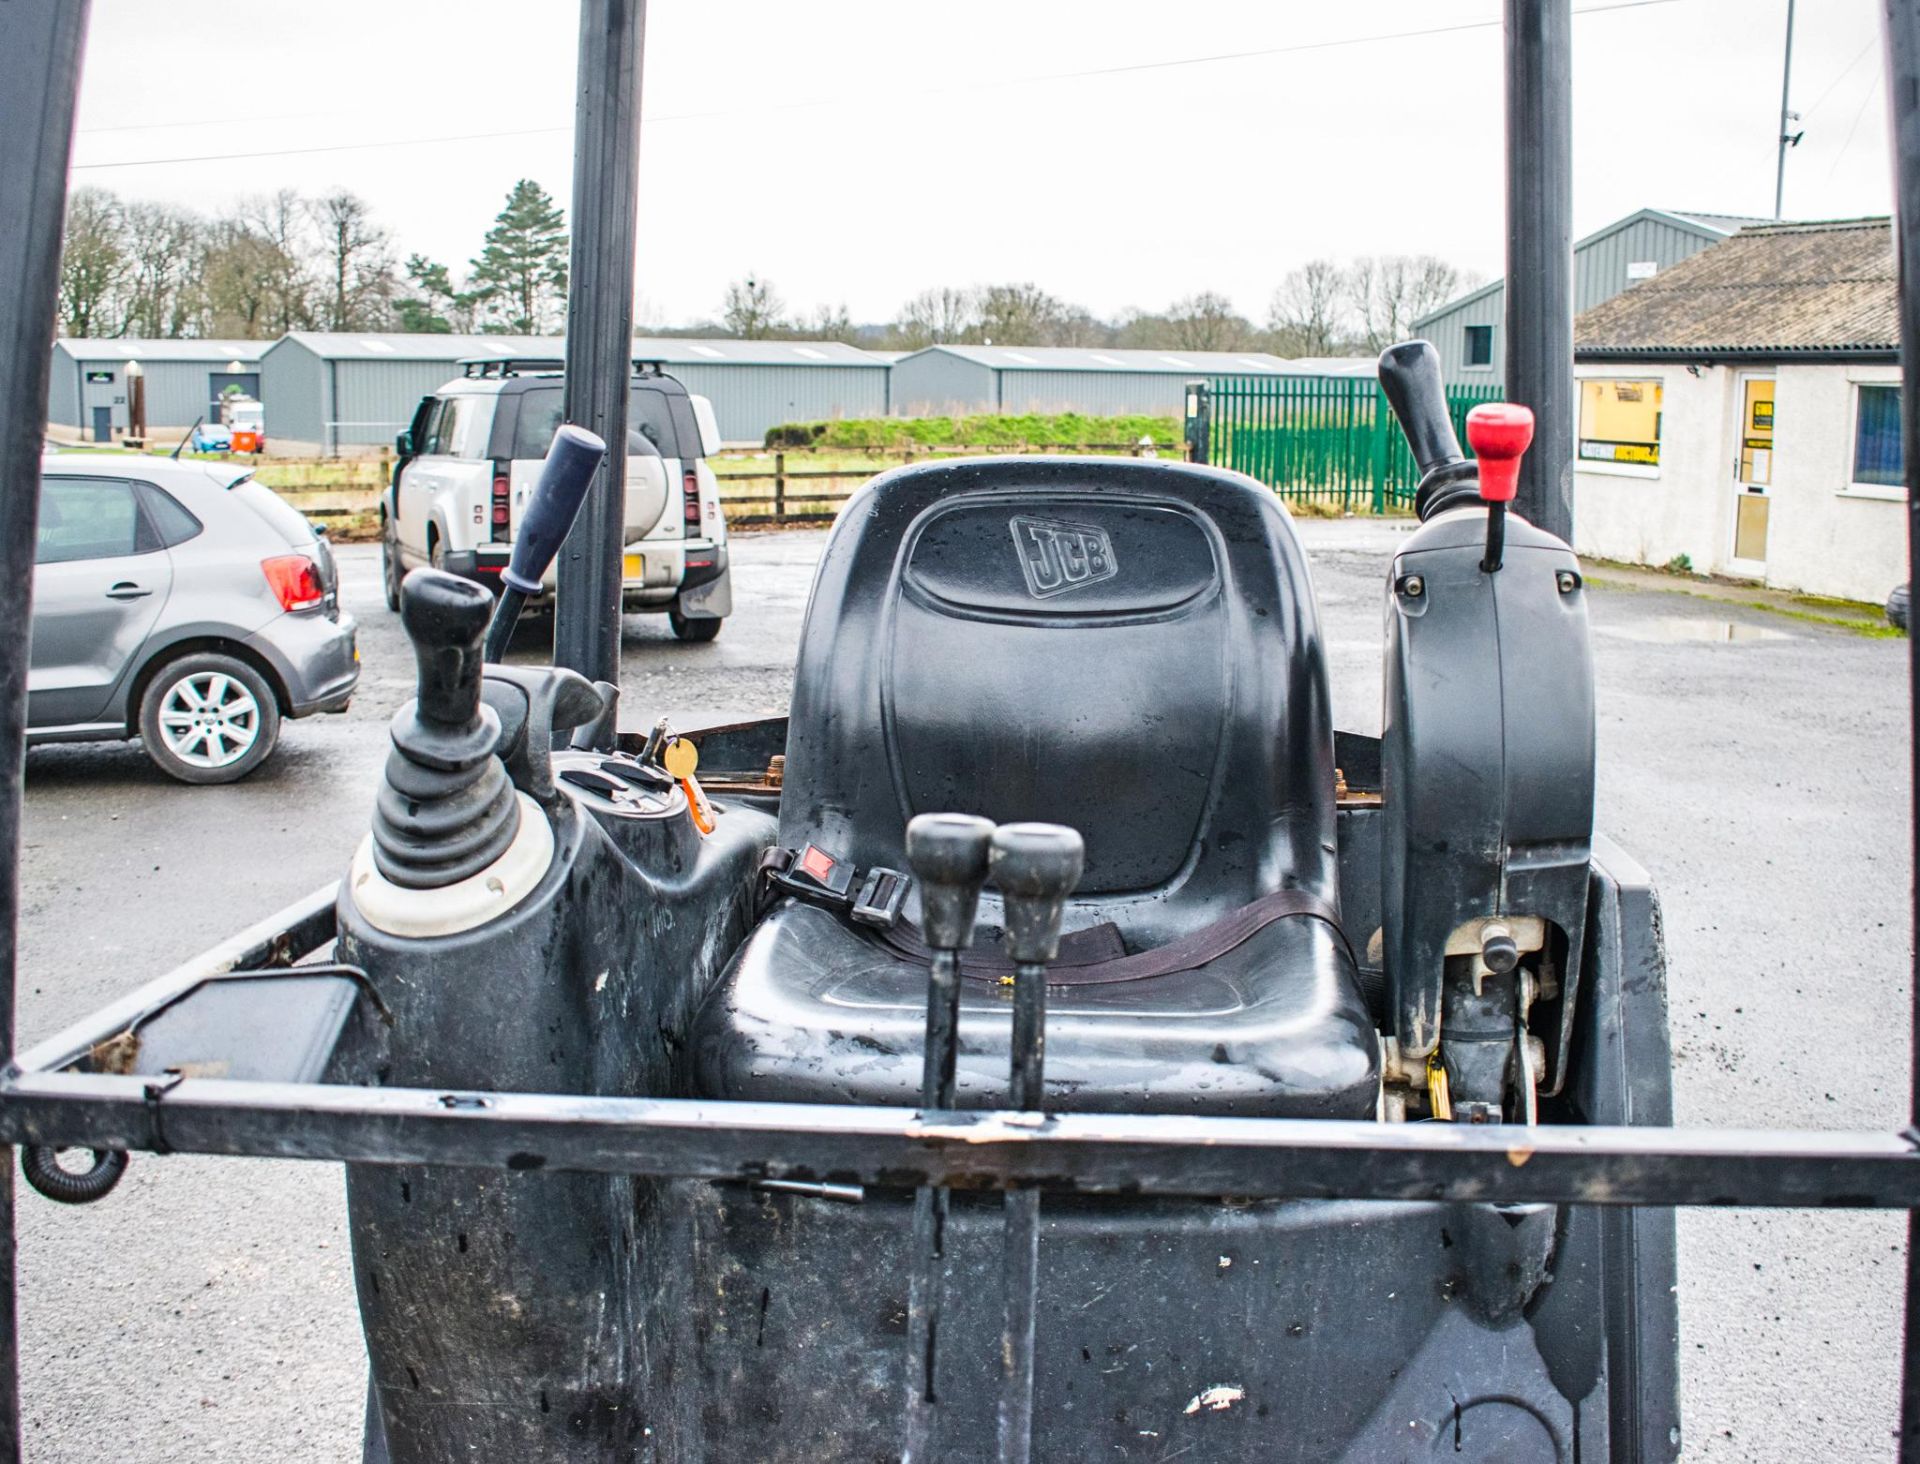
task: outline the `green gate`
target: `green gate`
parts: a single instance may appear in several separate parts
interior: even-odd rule
[[[1419,475],[1382,390],[1374,377],[1276,376],[1212,378],[1210,460],[1267,483],[1290,502],[1331,504],[1344,511],[1380,512],[1411,507]],[[1464,418],[1473,405],[1503,399],[1499,386],[1452,387],[1446,395],[1457,434],[1465,441]]]

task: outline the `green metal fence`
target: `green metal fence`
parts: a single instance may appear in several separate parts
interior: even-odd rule
[[[1344,510],[1381,512],[1411,506],[1419,476],[1378,380],[1362,377],[1236,376],[1211,379],[1211,461],[1247,474],[1272,486],[1288,501],[1333,504]],[[1465,440],[1464,417],[1472,405],[1501,399],[1501,388],[1490,386],[1454,387],[1446,394],[1457,433]]]

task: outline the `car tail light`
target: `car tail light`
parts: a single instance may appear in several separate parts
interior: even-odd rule
[[[701,520],[701,509],[697,473],[690,468],[684,473],[683,484],[684,520],[689,535],[697,534]]]
[[[296,611],[316,607],[324,601],[324,590],[318,566],[310,557],[300,554],[288,554],[268,558],[262,561],[262,569],[267,582],[285,611]]]
[[[492,487],[491,540],[501,542],[509,539],[510,507],[510,479],[504,475],[494,477]]]

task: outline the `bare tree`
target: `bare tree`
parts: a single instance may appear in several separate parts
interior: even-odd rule
[[[1345,305],[1347,290],[1342,271],[1330,260],[1317,258],[1293,270],[1282,281],[1270,301],[1267,323],[1275,352],[1285,357],[1338,355],[1349,333]]]
[[[59,311],[62,331],[75,337],[95,337],[117,335],[121,327],[122,298],[128,267],[119,201],[110,191],[92,187],[76,189],[68,199],[59,282]]]
[[[979,330],[981,339],[989,343],[1005,345],[1052,345],[1070,310],[1062,302],[1031,282],[988,286],[981,293],[979,303]]]
[[[728,284],[723,301],[723,320],[730,335],[747,339],[767,338],[779,328],[784,305],[772,283],[750,275]]]
[[[197,264],[203,225],[193,213],[174,205],[134,201],[121,206],[128,267],[129,302],[124,323],[128,334],[152,338],[175,338],[186,334],[199,309]]]
[[[821,305],[791,323],[783,333],[797,339],[809,339],[848,342],[855,332],[847,306],[843,304],[837,306]]]
[[[274,335],[309,326],[313,320],[312,299],[314,287],[303,235],[304,207],[297,193],[290,189],[282,189],[270,195],[243,201],[239,217],[243,225],[259,241],[250,261],[259,272],[258,283],[265,307],[264,334]]]
[[[1252,339],[1252,325],[1234,310],[1231,301],[1219,293],[1206,291],[1178,300],[1169,308],[1166,318],[1170,334],[1170,344],[1177,349],[1201,351],[1227,351],[1245,349]]]
[[[976,291],[951,287],[925,289],[904,304],[894,330],[894,339],[905,349],[917,349],[934,344],[956,343],[977,338],[979,327],[979,299]]]
[[[311,217],[320,241],[320,256],[325,278],[325,296],[317,315],[326,328],[333,331],[365,330],[387,325],[393,312],[394,272],[390,232],[375,221],[366,202],[346,189],[337,189],[310,204]]]
[[[1395,255],[1357,258],[1347,273],[1347,299],[1359,318],[1369,350],[1377,351],[1406,337],[1414,321],[1450,300],[1476,278],[1433,255]]]

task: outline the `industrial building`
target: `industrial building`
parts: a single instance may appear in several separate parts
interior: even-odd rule
[[[268,438],[283,448],[290,442],[308,443],[327,454],[387,442],[410,422],[419,400],[457,373],[462,360],[513,355],[559,358],[565,351],[560,337],[292,332],[271,346],[261,359]],[[789,420],[887,415],[890,406],[888,364],[852,346],[830,342],[645,337],[634,340],[634,359],[659,362],[690,389],[712,400],[723,440],[760,443],[769,427]]]
[[[1181,416],[1187,383],[1211,377],[1302,373],[1303,365],[1260,352],[1231,352],[940,344],[911,353],[892,364],[894,412],[903,416],[1080,412],[1089,415],[1149,414]],[[1319,362],[1306,374],[1325,374],[1326,362]]]
[[[1575,547],[1580,553],[1654,565],[1680,560],[1697,571],[1745,578],[1792,590],[1878,603],[1908,577],[1904,445],[1901,437],[1898,291],[1890,220],[1871,219],[1751,227],[1577,317],[1574,337],[1577,390]]]
[[[1574,308],[1577,315],[1615,297],[1628,288],[1728,238],[1744,226],[1771,221],[1732,216],[1660,210],[1648,208],[1617,221],[1574,243]],[[1413,322],[1413,333],[1432,342],[1440,355],[1444,379],[1455,385],[1499,385],[1504,381],[1505,280],[1495,280]]]
[[[147,430],[190,428],[197,420],[218,417],[218,398],[234,387],[253,398],[261,395],[260,359],[268,343],[256,340],[97,339],[65,338],[54,342],[48,394],[48,422],[52,427],[73,429],[83,440],[106,441],[129,430],[128,368],[135,363],[144,385]]]

